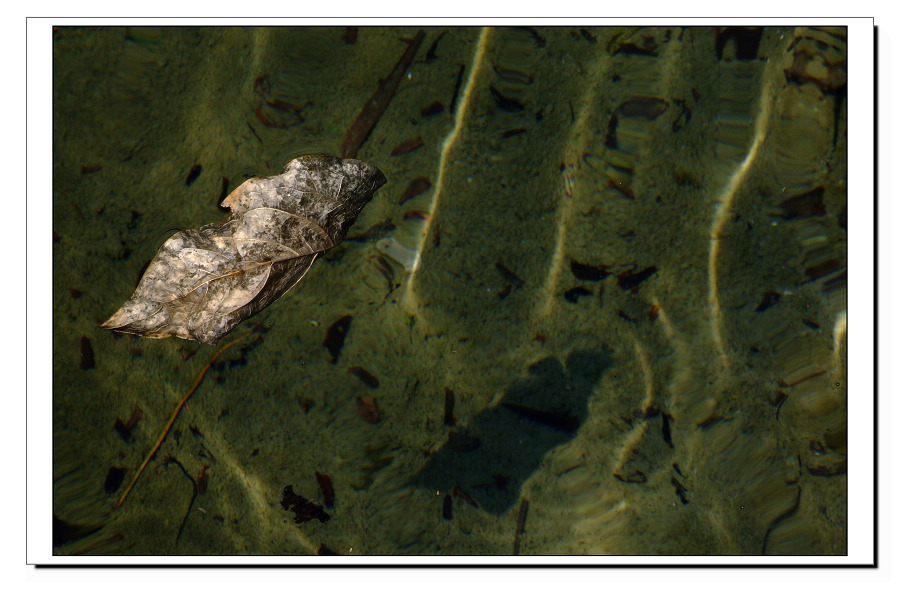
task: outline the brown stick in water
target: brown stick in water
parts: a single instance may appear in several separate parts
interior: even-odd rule
[[[424,31],[420,30],[415,36],[401,58],[388,77],[384,80],[359,113],[350,128],[342,146],[342,154],[344,158],[355,158],[360,148],[366,140],[388,105],[405,73],[409,67],[415,54],[424,38]]]
[[[114,507],[118,508],[122,505],[149,462],[162,444],[173,425],[180,411],[199,386],[208,371],[214,363],[226,350],[250,336],[250,332],[243,336],[229,343],[220,349],[212,358],[201,372],[190,390],[178,404],[158,440],[137,471],[132,481]]]

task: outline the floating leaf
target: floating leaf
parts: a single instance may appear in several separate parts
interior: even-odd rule
[[[306,273],[317,256],[340,243],[364,206],[387,180],[378,168],[361,161],[322,155],[307,155],[291,161],[281,175],[246,180],[220,204],[232,211],[228,222],[178,232],[165,242],[147,268],[133,295],[102,327],[151,338],[179,337],[214,344],[243,320],[262,310],[294,286]]]

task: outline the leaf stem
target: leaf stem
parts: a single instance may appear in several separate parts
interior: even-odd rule
[[[179,403],[172,414],[165,428],[152,449],[143,462],[137,471],[133,479],[121,497],[116,504],[115,508],[117,509],[122,505],[149,462],[155,455],[167,436],[182,408],[200,385],[207,372],[218,358],[227,350],[248,337],[253,333],[248,333],[229,343],[220,349],[211,359],[199,375],[192,387]]]

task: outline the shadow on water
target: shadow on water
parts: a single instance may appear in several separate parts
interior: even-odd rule
[[[612,363],[612,352],[605,348],[601,351],[574,351],[570,353],[564,366],[557,357],[545,358],[529,366],[527,377],[512,383],[496,406],[478,415],[467,427],[451,428],[444,445],[413,478],[414,485],[448,493],[456,487],[466,493],[488,512],[498,514],[505,512],[518,500],[521,487],[551,449],[572,439],[587,416],[587,406],[594,387],[603,373]]]

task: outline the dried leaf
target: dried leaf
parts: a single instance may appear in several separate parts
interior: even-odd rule
[[[165,242],[147,268],[133,295],[102,327],[151,338],[179,337],[214,344],[243,320],[262,310],[294,286],[306,273],[317,256],[340,243],[363,207],[386,181],[380,169],[361,161],[322,155],[307,155],[291,161],[281,175],[246,180],[220,204],[232,211],[228,222],[178,232]]]

